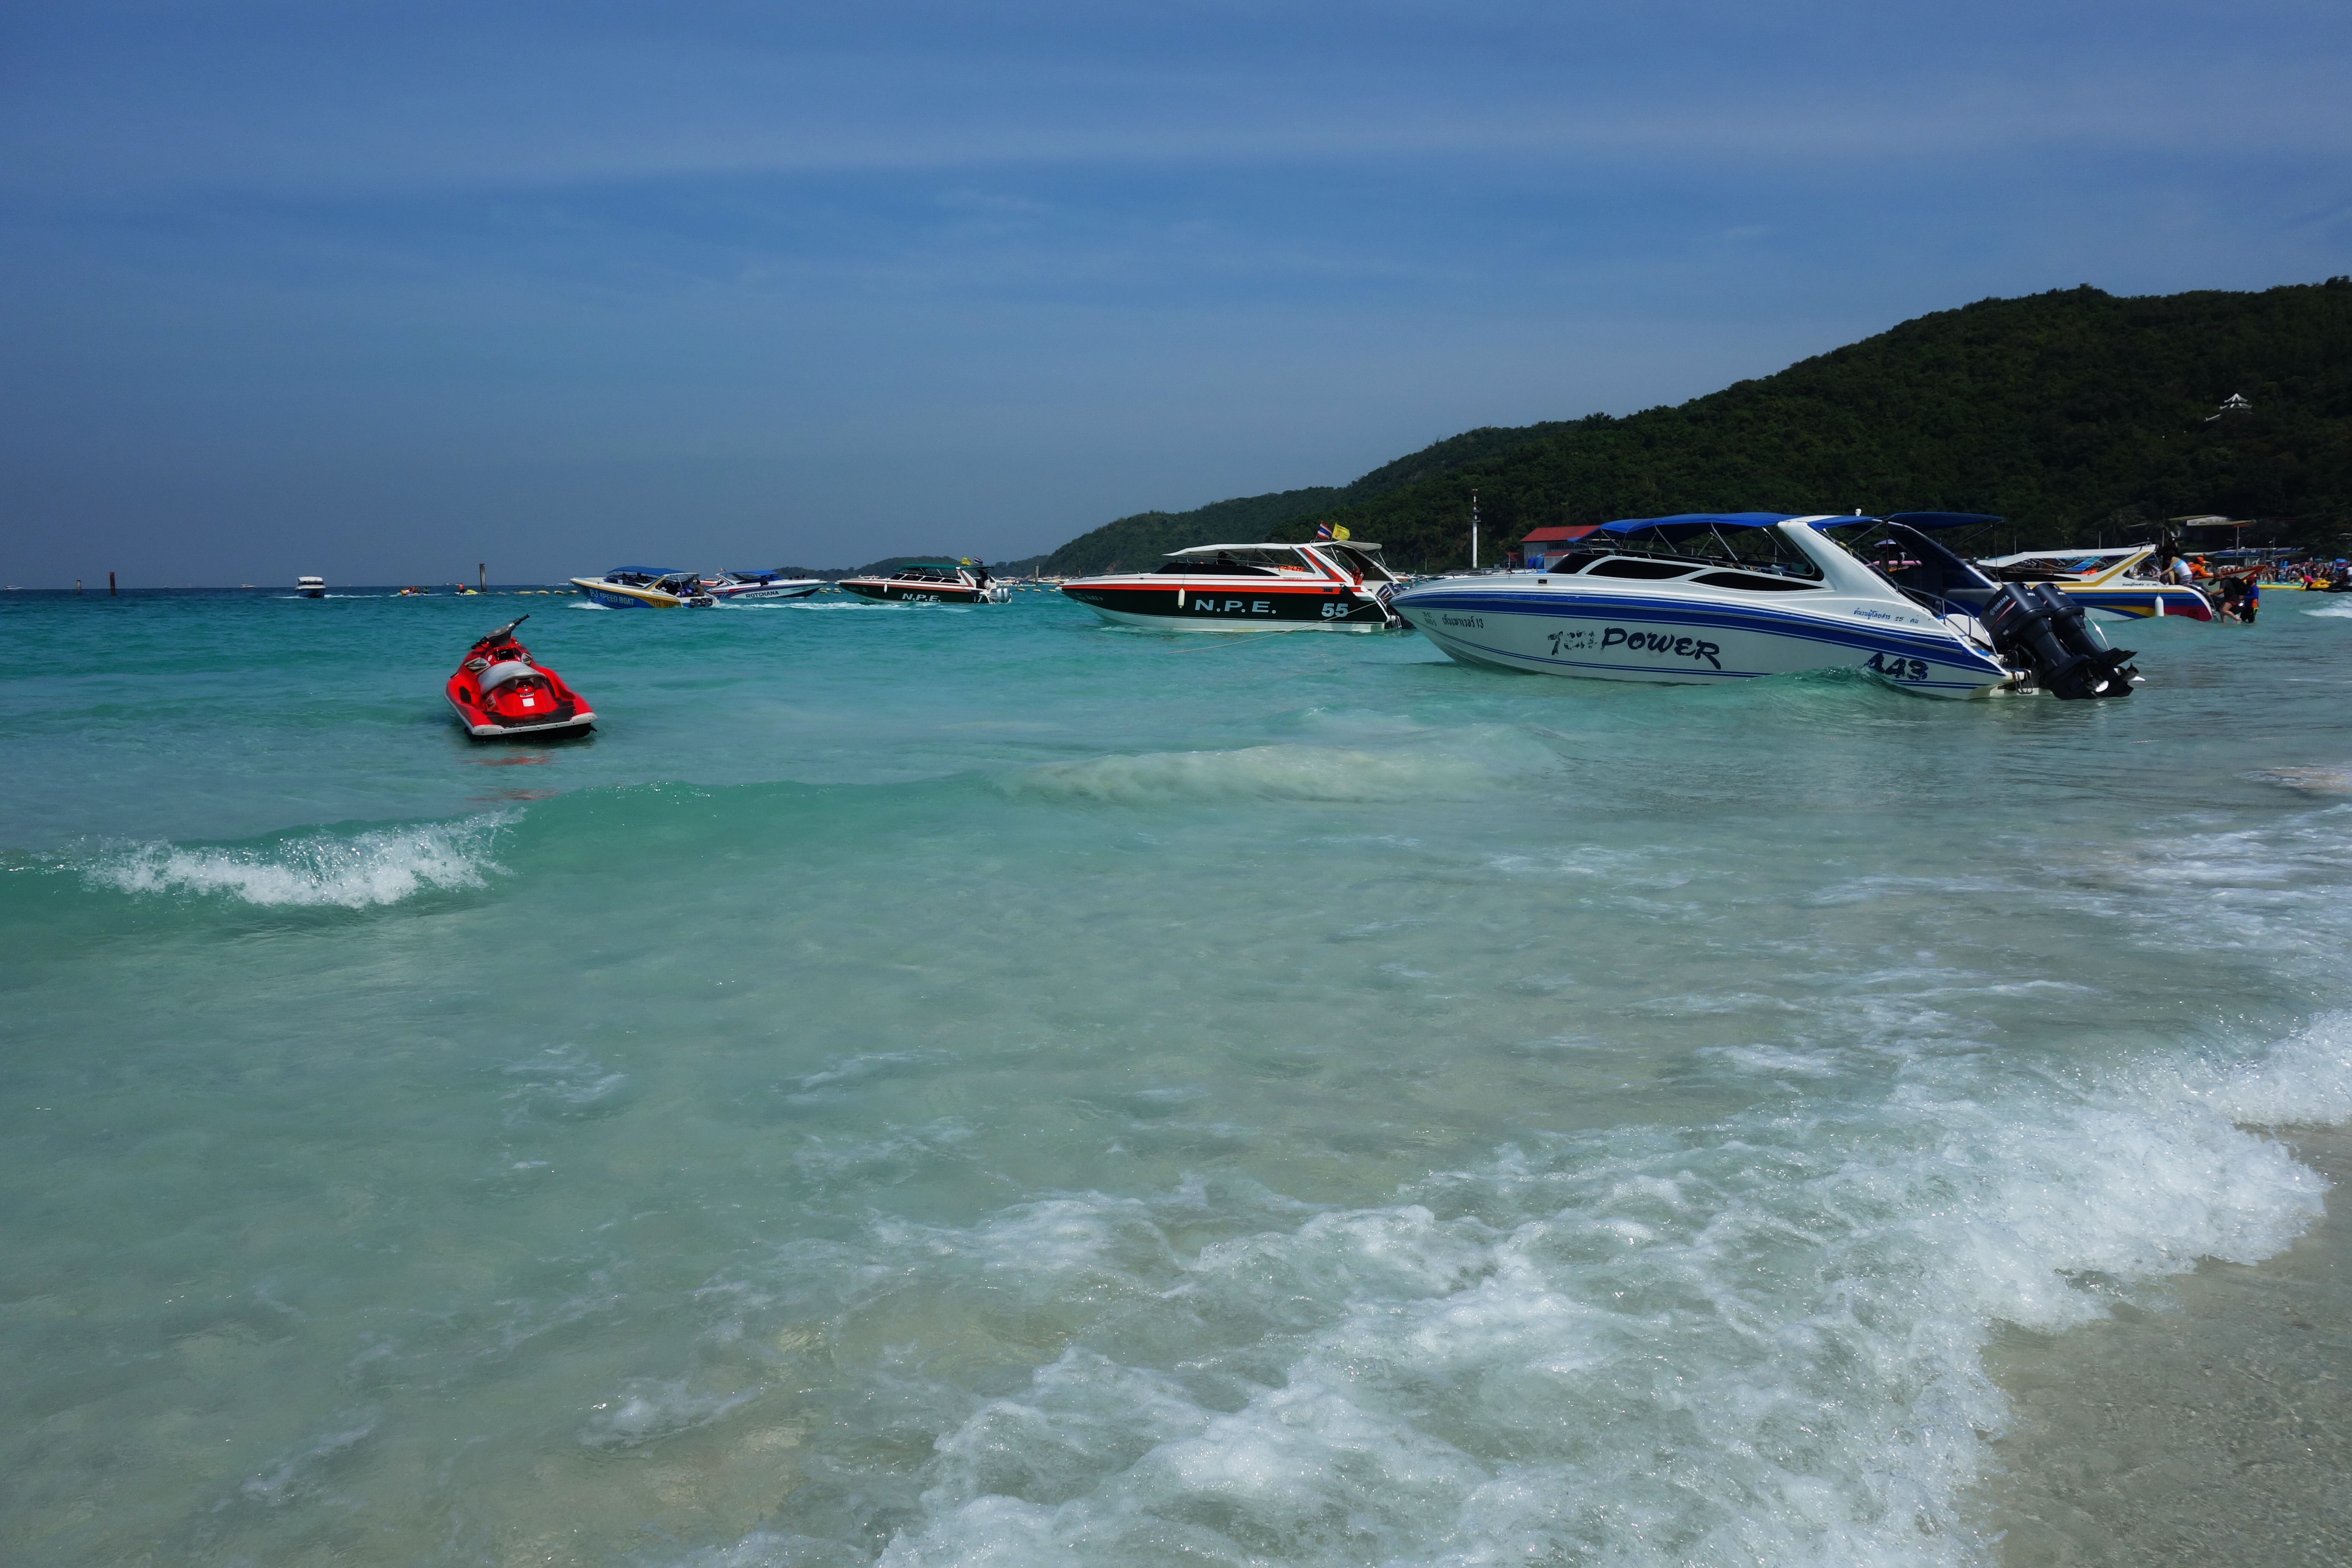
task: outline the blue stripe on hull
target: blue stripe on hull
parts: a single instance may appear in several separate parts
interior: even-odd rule
[[[1532,597],[1461,596],[1409,599],[1400,595],[1395,606],[1412,616],[1433,608],[1487,614],[1533,615],[1559,619],[1625,619],[1675,626],[1727,629],[1845,646],[1863,651],[1916,657],[1936,656],[1944,662],[1958,662],[1949,634],[1939,627],[1910,634],[1891,626],[1850,626],[1843,622],[1803,621],[1728,606],[1663,605],[1654,600],[1556,599]],[[1981,664],[1990,673],[2000,668],[1988,658]]]
[[[1672,683],[1694,684],[1757,679],[1776,673],[1795,674],[1811,671],[1714,670],[1703,668],[1666,669],[1652,665],[1613,664],[1517,653],[1465,641],[1461,645],[1494,657],[1473,661],[1507,668],[1532,663],[1555,667],[1561,672],[1622,672],[1643,678],[1671,677]],[[1998,682],[1907,680],[1895,683],[1905,689],[1975,692]],[[1454,650],[1448,639],[1432,637],[1450,653]],[[1825,669],[1853,668],[1842,665],[1824,665],[1812,668]]]
[[[1416,628],[1451,654],[1458,645],[1468,661],[1533,672],[1699,684],[1803,671],[1630,664],[1509,649],[1473,639],[1444,625],[1437,611],[1589,622],[1603,621],[1761,636],[1870,654],[1912,658],[1984,678],[1979,679],[1928,679],[1896,682],[1906,689],[1958,694],[1976,693],[2008,678],[2009,673],[1994,661],[1956,645],[1942,628],[1910,633],[1895,627],[1805,620],[1730,605],[1664,605],[1648,598],[1441,593],[1420,595],[1400,595],[1395,607],[1413,618]],[[1847,668],[1841,660],[1805,667],[1811,668]]]

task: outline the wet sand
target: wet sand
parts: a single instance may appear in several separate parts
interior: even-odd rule
[[[2055,1337],[2011,1329],[1993,1346],[1988,1367],[2015,1403],[2016,1423],[1995,1445],[2001,1470],[1983,1486],[1979,1519],[2003,1568],[2075,1568],[2079,1565],[2262,1564],[2281,1568],[2352,1563],[2352,1130],[2302,1128],[2277,1134],[2332,1183],[2326,1218],[2288,1251],[2255,1267],[2208,1262],[2159,1292],[2137,1291],[2138,1305],[2117,1305],[2113,1320]]]

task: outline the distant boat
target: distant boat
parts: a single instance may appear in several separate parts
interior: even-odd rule
[[[702,580],[703,590],[720,603],[794,599],[814,595],[827,585],[824,579],[787,577],[777,572],[724,572]]]
[[[845,591],[871,600],[915,604],[938,603],[957,604],[998,603],[1009,601],[1010,590],[992,580],[983,566],[945,562],[908,563],[887,574],[843,579],[837,585]]]
[[[703,590],[697,574],[646,566],[624,566],[612,569],[599,577],[576,577],[569,580],[598,605],[610,608],[709,606],[717,601]]]
[[[322,578],[315,575],[298,576],[297,589],[299,596],[310,598],[321,598],[325,596],[325,584]]]
[[[2143,574],[2157,552],[2154,544],[2135,546],[2029,552],[1979,561],[1978,564],[1998,582],[2048,582],[2097,619],[2113,622],[2166,616],[2211,622],[2214,617],[2210,601],[2195,586],[2164,583]]]

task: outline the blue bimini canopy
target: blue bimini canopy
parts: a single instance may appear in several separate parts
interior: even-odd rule
[[[1993,515],[1933,511],[1898,512],[1881,516],[1797,514],[1757,512],[1689,513],[1646,519],[1618,520],[1602,524],[1594,531],[1620,534],[1652,531],[1670,541],[1720,529],[1765,528],[1800,518],[1811,517],[1810,526],[1820,530],[1891,521],[1926,531],[1999,522],[2000,518]]]
[[[1936,511],[1910,511],[1885,514],[1882,517],[1855,516],[1828,517],[1817,520],[1811,526],[1822,529],[1877,521],[1889,521],[1905,524],[1923,531],[1995,523],[2002,521],[1999,515]]]
[[[625,573],[640,574],[656,578],[678,574],[680,569],[636,565],[624,565],[609,569],[604,574],[608,578]]]
[[[1601,524],[1596,531],[1621,534],[1654,531],[1666,539],[1677,539],[1722,528],[1764,528],[1804,515],[1759,512],[1701,513],[1681,514],[1656,518],[1620,520]]]

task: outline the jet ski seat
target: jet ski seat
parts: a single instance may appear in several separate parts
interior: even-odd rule
[[[525,677],[537,676],[542,674],[535,666],[521,660],[508,660],[497,663],[481,671],[478,679],[480,690],[486,695],[496,687]]]

